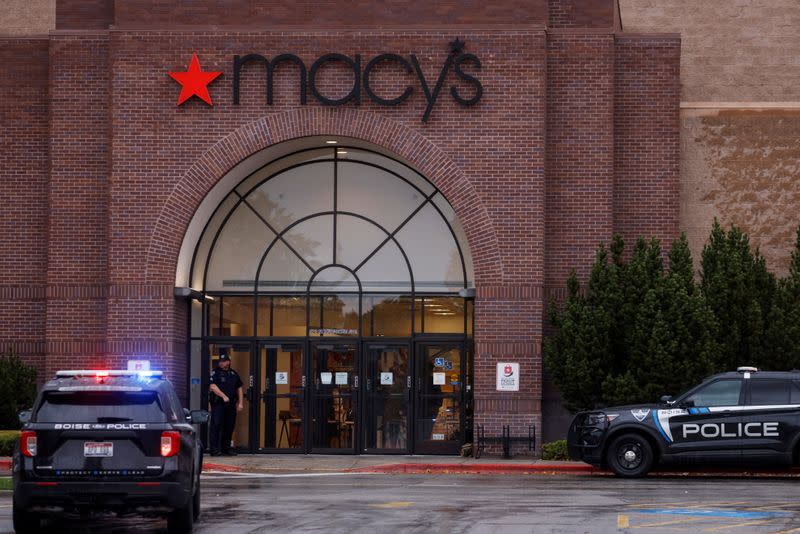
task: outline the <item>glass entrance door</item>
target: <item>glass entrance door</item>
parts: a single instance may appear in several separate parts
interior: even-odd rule
[[[240,343],[232,343],[218,342],[216,343],[208,343],[207,348],[208,352],[209,374],[217,367],[220,355],[225,352],[229,355],[231,362],[230,368],[238,373],[243,383],[244,400],[243,405],[243,410],[237,414],[231,440],[232,448],[240,452],[250,452],[252,448],[251,438],[254,434],[252,415],[256,412],[254,404],[253,373],[253,360],[250,342]],[[214,394],[209,392],[207,400],[211,401]],[[203,390],[208,392],[208,378]],[[233,396],[229,401],[236,404],[237,399]]]
[[[311,389],[310,396],[310,428],[312,452],[343,453],[356,453],[356,416],[358,409],[359,374],[357,349],[355,344],[312,342],[310,352],[309,384]]]
[[[259,369],[257,382],[261,408],[258,420],[258,450],[264,452],[290,451],[301,452],[305,444],[303,428],[305,401],[305,384],[303,350],[301,343],[267,344],[262,343],[259,348]]]
[[[409,453],[410,449],[409,435],[411,384],[409,346],[405,345],[365,344],[364,357],[364,408],[362,425],[364,440],[364,452],[395,453]]]
[[[457,454],[464,441],[464,413],[465,351],[462,343],[418,343],[416,353],[416,364],[415,435],[415,454]]]

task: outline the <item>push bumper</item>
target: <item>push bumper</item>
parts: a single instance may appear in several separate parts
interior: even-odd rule
[[[579,412],[573,420],[569,428],[567,439],[568,454],[573,460],[582,461],[597,466],[601,466],[603,462],[602,453],[602,447],[608,427],[607,415],[603,412]]]

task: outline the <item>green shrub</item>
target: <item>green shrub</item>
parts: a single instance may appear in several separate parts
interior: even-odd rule
[[[21,427],[18,418],[19,411],[32,407],[36,394],[36,384],[37,372],[35,367],[28,365],[12,350],[8,350],[4,355],[0,355],[0,429],[17,429]]]
[[[570,460],[567,449],[567,443],[566,438],[551,442],[542,444],[542,460]]]
[[[20,436],[20,431],[14,430],[2,430],[0,433],[0,456],[11,456]]]

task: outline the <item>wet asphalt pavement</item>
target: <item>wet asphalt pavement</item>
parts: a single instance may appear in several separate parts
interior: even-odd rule
[[[201,518],[194,531],[198,533],[281,532],[407,532],[418,533],[471,532],[496,534],[522,532],[592,533],[615,532],[743,532],[800,532],[800,501],[796,500],[797,479],[654,477],[638,480],[625,480],[604,476],[534,475],[410,475],[320,474],[208,474],[203,479]],[[136,518],[110,518],[74,523],[60,522],[48,524],[46,532],[75,533],[166,533],[165,521]],[[11,492],[0,492],[0,533],[11,532]]]

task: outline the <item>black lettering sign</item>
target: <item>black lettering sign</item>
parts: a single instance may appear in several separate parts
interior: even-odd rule
[[[480,60],[472,54],[468,54],[464,53],[456,57],[454,64],[454,70],[461,79],[475,87],[475,92],[472,98],[466,100],[460,96],[455,86],[451,86],[451,96],[460,104],[466,106],[470,106],[475,104],[481,99],[483,92],[482,84],[473,76],[462,71],[462,65],[467,62],[473,63],[476,69],[480,70],[481,66]]]
[[[361,55],[356,55],[354,60],[344,55],[336,53],[330,53],[322,56],[314,62],[310,70],[309,79],[309,83],[312,93],[322,104],[335,106],[346,104],[352,100],[356,104],[360,104],[361,76]],[[339,61],[344,63],[352,69],[354,77],[353,83],[353,87],[348,95],[338,99],[330,99],[321,94],[318,89],[316,83],[316,76],[318,71],[325,63]]]
[[[305,105],[307,100],[306,95],[306,67],[303,61],[295,55],[291,54],[282,54],[277,56],[271,61],[259,54],[248,54],[242,57],[238,55],[234,56],[233,80],[233,101],[234,105],[239,105],[240,101],[240,73],[243,66],[249,62],[258,62],[264,64],[266,68],[267,101],[268,105],[273,105],[273,80],[274,70],[277,65],[282,62],[291,62],[298,66],[300,75],[299,79],[300,97],[300,103]]]
[[[418,57],[414,54],[410,54],[410,62],[402,56],[394,53],[383,53],[368,61],[362,73],[362,57],[358,53],[353,57],[337,53],[328,53],[318,58],[308,71],[304,62],[295,54],[283,54],[276,56],[271,60],[259,54],[234,55],[233,76],[233,105],[240,105],[241,72],[248,63],[259,63],[265,67],[266,81],[266,98],[268,106],[273,104],[275,68],[281,63],[287,62],[297,66],[299,73],[300,103],[304,106],[307,102],[307,87],[320,103],[331,106],[341,106],[351,102],[355,105],[360,105],[362,85],[370,100],[380,105],[397,106],[407,100],[414,92],[414,87],[408,84],[398,96],[378,95],[370,85],[371,76],[374,70],[379,64],[389,62],[397,64],[404,69],[407,75],[415,74],[418,83],[426,99],[426,106],[422,118],[422,122],[427,122],[435,106],[448,75],[451,69],[461,81],[473,88],[472,96],[463,96],[455,85],[450,86],[451,97],[458,103],[464,106],[471,106],[477,104],[483,96],[483,86],[473,72],[481,69],[481,63],[478,57],[473,54],[464,52],[464,43],[458,39],[450,43],[451,49],[442,66],[435,83],[432,88],[424,73]],[[353,85],[347,95],[339,98],[332,98],[321,93],[317,83],[318,72],[322,67],[331,62],[337,62],[342,64],[353,73]]]
[[[364,88],[370,99],[377,103],[388,106],[398,105],[408,98],[412,94],[413,90],[412,86],[407,86],[403,93],[398,97],[391,99],[385,99],[375,94],[370,85],[370,76],[373,68],[382,62],[386,62],[393,61],[398,63],[405,68],[407,74],[411,74],[413,70],[410,64],[400,55],[390,53],[386,53],[375,57],[368,63],[365,69],[363,78]]]

